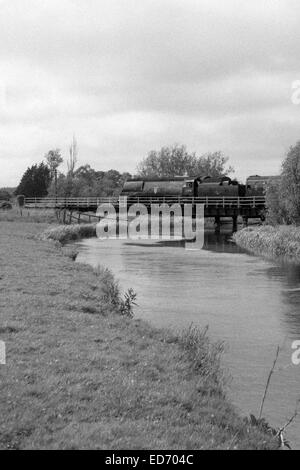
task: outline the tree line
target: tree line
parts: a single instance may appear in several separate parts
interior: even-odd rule
[[[63,161],[60,149],[50,150],[44,157],[44,161],[27,168],[15,192],[16,196],[21,194],[27,197],[41,197],[48,196],[69,197],[114,196],[119,194],[126,179],[133,177],[172,177],[186,175],[190,176],[209,175],[214,177],[228,175],[234,172],[232,167],[228,165],[228,158],[220,151],[209,153],[199,156],[188,151],[185,145],[178,145],[166,146],[157,151],[153,150],[138,164],[136,175],[125,172],[121,173],[117,170],[99,171],[87,164],[77,167],[78,159],[78,146],[74,136],[69,149],[69,155],[67,159],[67,170],[66,174],[58,170]]]

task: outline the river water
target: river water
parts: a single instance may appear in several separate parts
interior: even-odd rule
[[[268,375],[274,360],[277,346],[281,347],[279,358],[271,382],[263,414],[273,426],[280,427],[293,415],[297,401],[300,397],[300,366],[293,365],[291,358],[293,352],[291,345],[294,340],[300,340],[300,266],[276,263],[253,256],[236,246],[231,240],[231,233],[217,234],[208,231],[205,235],[205,244],[202,250],[185,249],[194,246],[180,241],[166,242],[88,239],[77,243],[80,250],[77,260],[96,266],[100,264],[111,269],[118,279],[123,290],[133,287],[137,294],[138,306],[135,310],[135,316],[147,320],[156,326],[165,326],[179,329],[192,323],[201,327],[209,326],[210,338],[224,341],[226,346],[223,363],[231,379],[228,385],[228,395],[244,416],[252,413],[257,416]],[[288,428],[286,435],[294,449],[300,449],[300,415]]]

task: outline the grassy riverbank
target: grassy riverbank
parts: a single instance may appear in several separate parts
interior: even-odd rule
[[[238,245],[256,254],[276,258],[287,258],[300,263],[300,227],[290,226],[263,226],[259,227],[249,227],[239,231],[234,234],[234,239]]]
[[[0,449],[47,448],[89,448],[114,449],[127,448],[186,449],[271,448],[277,445],[270,435],[238,416],[224,394],[223,375],[220,363],[220,346],[212,344],[204,333],[190,329],[178,335],[162,330],[158,330],[143,322],[122,316],[119,310],[118,290],[111,274],[103,270],[93,271],[92,267],[74,263],[57,242],[44,241],[36,237],[48,227],[43,224],[0,222],[0,251],[1,271],[0,276],[1,308],[0,339],[6,342],[8,364],[0,366]]]

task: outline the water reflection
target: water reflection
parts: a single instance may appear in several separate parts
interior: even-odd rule
[[[227,233],[221,233],[217,234],[213,232],[206,232],[204,239],[204,249],[206,250],[213,251],[221,253],[245,253],[245,250],[237,246],[234,242],[232,238],[232,232],[228,231]]]
[[[273,266],[266,271],[267,275],[271,278],[276,278],[281,280],[282,286],[281,291],[282,301],[286,306],[286,310],[282,319],[287,333],[291,338],[300,339],[300,266],[284,263],[278,266]]]
[[[206,231],[204,237],[204,243],[203,248],[204,250],[227,253],[244,253],[247,251],[235,245],[232,236],[231,230],[226,233],[220,233],[218,234],[212,231]],[[187,241],[183,240],[173,240],[151,241],[144,242],[142,241],[130,241],[124,242],[124,245],[135,246],[139,248],[143,247],[152,248],[162,247],[181,248],[193,248],[195,244],[194,242]]]
[[[282,301],[287,307],[282,318],[287,335],[292,338],[300,339],[300,265],[290,263],[290,262],[282,260],[279,264],[265,265],[258,271],[249,272],[248,276],[256,276],[264,273],[272,280],[281,284],[280,292],[282,296]],[[236,246],[232,241],[231,234],[221,234],[207,233],[205,236],[205,244],[204,249],[212,250],[216,252],[231,253],[246,253],[246,251]]]

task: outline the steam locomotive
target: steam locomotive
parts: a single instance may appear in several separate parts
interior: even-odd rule
[[[225,196],[230,197],[245,197],[247,193],[246,185],[242,184],[226,176],[218,178],[207,176],[203,178],[199,177],[193,178],[189,177],[185,177],[141,179],[131,179],[126,181],[121,192],[121,196],[134,197],[171,197],[175,196],[180,197],[221,197]]]
[[[180,197],[235,197],[264,196],[268,180],[277,178],[279,177],[253,175],[248,177],[245,184],[241,184],[237,180],[233,180],[227,176],[214,178],[209,176],[192,178],[190,177],[157,178],[131,179],[126,181],[121,192],[121,196],[134,197],[171,197],[175,196]]]

